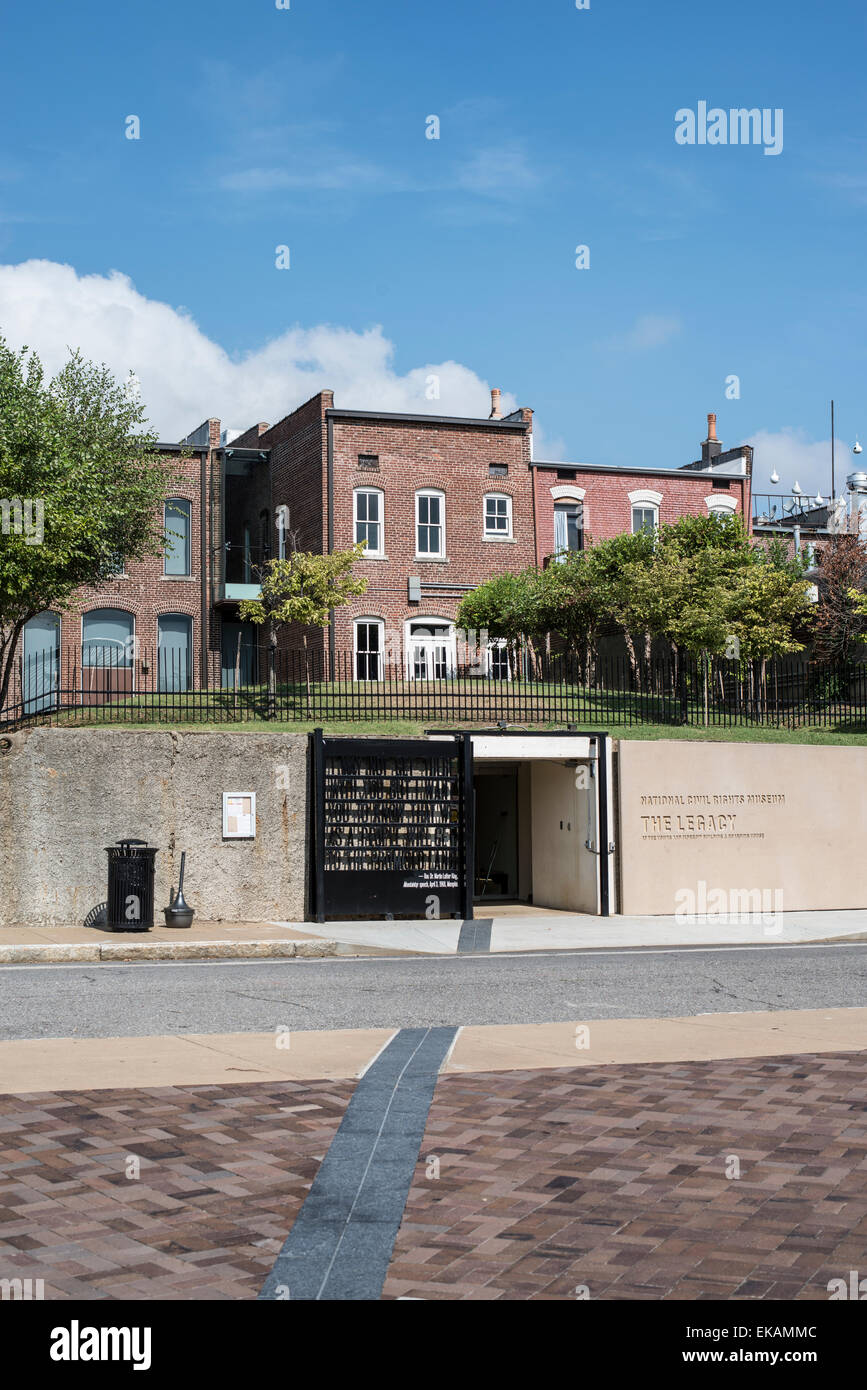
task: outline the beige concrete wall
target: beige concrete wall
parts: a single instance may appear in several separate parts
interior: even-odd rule
[[[589,791],[576,789],[576,769],[558,762],[539,761],[531,764],[533,903],[538,906],[593,913],[597,910],[595,872],[595,859],[583,848],[587,837],[587,815]],[[591,837],[596,833],[591,823]]]
[[[107,896],[107,847],[123,836],[146,840],[160,850],[156,860],[156,905],[160,919],[177,879],[181,850],[188,850],[184,896],[202,919],[235,921],[304,920],[305,880],[307,828],[307,736],[279,733],[125,731],[108,729],[37,729],[9,735],[11,747],[0,756],[0,925],[76,925]],[[257,834],[254,840],[222,839],[222,792],[256,792]]]
[[[622,892],[620,911],[626,914],[672,914],[685,902],[683,891],[714,893],[762,893],[765,904],[777,903],[782,911],[865,908],[867,899],[867,748],[673,741],[622,740],[617,751],[619,798],[618,854]],[[719,897],[703,910],[713,912]]]

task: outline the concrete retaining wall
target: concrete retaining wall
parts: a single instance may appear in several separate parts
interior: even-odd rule
[[[734,912],[744,903],[762,904],[762,912],[867,908],[867,747],[751,744],[717,742],[620,740],[618,752],[618,853],[621,887],[621,911],[626,914],[673,914],[694,899],[696,914]]]
[[[304,920],[306,915],[307,813],[307,736],[278,733],[244,733],[37,729],[10,735],[11,747],[0,756],[0,925],[77,925],[106,897],[107,847],[122,837],[141,838],[156,847],[156,904],[159,922],[177,879],[181,850],[188,850],[185,895],[200,919],[235,921]],[[256,792],[257,832],[255,840],[222,839],[222,792]]]

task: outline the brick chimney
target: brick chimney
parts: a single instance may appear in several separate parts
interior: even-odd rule
[[[716,425],[717,418],[715,413],[707,413],[707,438],[702,444],[702,464],[709,465],[722,451],[722,444],[717,440]]]
[[[502,419],[501,402],[501,392],[499,388],[492,388],[491,393],[491,398],[492,406],[489,418],[494,420],[498,420]]]

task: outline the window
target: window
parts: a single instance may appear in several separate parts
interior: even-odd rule
[[[61,619],[56,613],[46,612],[26,622],[23,632],[23,696],[25,713],[34,713],[54,707],[57,701],[56,693],[59,681],[59,668]]]
[[[510,496],[501,494],[487,494],[484,500],[484,535],[486,539],[512,539],[512,500]]]
[[[556,477],[561,480],[567,481],[574,480],[577,476],[577,470],[569,468],[558,468],[556,471]]]
[[[355,646],[355,678],[360,681],[373,681],[382,679],[383,673],[382,662],[384,641],[383,637],[384,625],[382,620],[377,618],[360,618],[354,622]]]
[[[507,647],[505,639],[490,639],[487,648],[487,675],[490,680],[507,681],[511,679]]]
[[[490,463],[488,471],[490,476],[495,477],[508,476],[508,465],[500,463]]]
[[[289,509],[285,504],[277,507],[275,514],[277,533],[277,559],[285,560],[287,553],[287,532],[289,521]]]
[[[656,531],[659,525],[659,508],[663,499],[660,492],[650,489],[638,489],[628,493],[628,499],[631,506],[631,528],[632,534],[639,534],[645,532],[652,534]]]
[[[379,471],[380,465],[379,460],[379,456],[368,454],[360,454],[358,457],[358,465],[359,469],[369,471]]]
[[[367,542],[366,555],[383,555],[383,493],[376,489],[357,489],[354,494],[355,502],[355,543]]]
[[[188,615],[176,614],[167,614],[158,616],[158,690],[163,691],[187,691],[191,684],[192,619]]]
[[[737,497],[731,494],[713,493],[704,499],[709,515],[728,516],[733,515],[737,509]]]
[[[85,613],[82,620],[82,664],[86,667],[131,667],[133,663],[134,639],[134,614],[122,610],[103,608]]]
[[[581,503],[570,501],[554,503],[554,546],[556,554],[562,558],[568,552],[577,552],[583,550],[583,507]]]
[[[445,557],[445,495],[440,492],[428,491],[416,493],[416,544],[418,557]]]
[[[653,505],[632,506],[632,533],[637,534],[643,531],[653,533],[658,525],[658,509]]]
[[[191,505],[189,501],[177,498],[167,499],[164,505],[164,529],[167,535],[167,540],[164,561],[164,574],[168,576],[189,576],[191,572],[190,566],[191,546]]]

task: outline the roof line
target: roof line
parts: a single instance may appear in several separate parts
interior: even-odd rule
[[[529,422],[506,419],[495,420],[470,417],[458,417],[440,416],[424,413],[381,412],[345,409],[332,407],[325,410],[326,418],[338,418],[380,420],[409,423],[457,425],[474,428],[489,428],[497,430],[517,430],[525,432],[530,428]]]
[[[579,472],[606,472],[683,478],[688,477],[707,481],[714,478],[724,478],[735,481],[748,481],[748,474],[724,473],[716,471],[700,472],[694,469],[680,468],[659,468],[651,466],[575,463],[539,460],[533,460],[530,467]]]

